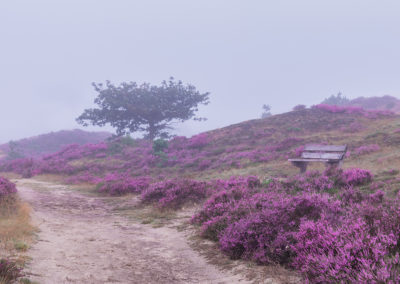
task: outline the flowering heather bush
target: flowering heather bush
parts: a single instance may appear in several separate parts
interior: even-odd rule
[[[191,148],[195,148],[197,149],[201,148],[205,146],[209,143],[209,139],[207,134],[203,133],[192,137],[193,138],[188,139],[188,147]]]
[[[348,169],[343,171],[342,176],[343,180],[346,184],[355,186],[359,185],[363,185],[371,182],[373,178],[373,176],[371,172],[367,170],[355,168],[351,169]]]
[[[297,255],[293,262],[293,266],[303,271],[312,282],[336,283],[340,282],[361,283],[400,283],[398,248],[400,228],[399,201],[385,200],[383,192],[377,192],[351,203],[346,208],[347,213],[342,219],[340,226],[336,226],[322,218],[317,222],[308,222],[303,224],[298,233],[298,241],[294,248]]]
[[[108,174],[98,185],[98,191],[112,195],[121,195],[129,193],[140,193],[147,189],[150,185],[151,179],[150,177],[143,177],[133,178],[129,176],[125,175],[117,174]]]
[[[332,169],[324,173],[308,172],[301,180],[299,175],[282,181],[274,180],[263,184],[257,183],[251,188],[241,179],[234,178],[229,181],[218,181],[213,185],[219,188],[205,203],[202,210],[193,216],[192,223],[200,225],[202,236],[217,241],[224,252],[233,258],[251,259],[260,263],[280,263],[299,270],[303,273],[306,281],[313,283],[399,283],[400,267],[399,257],[400,249],[400,196],[395,200],[385,198],[384,191],[378,190],[371,194],[364,193],[356,187],[371,181],[372,177],[369,171],[358,169],[342,170]],[[332,188],[337,188],[338,194],[322,193]]]
[[[207,182],[198,181],[183,179],[185,180],[177,180],[169,180],[155,183],[151,184],[149,188],[143,191],[141,198],[143,203],[155,203],[161,208],[178,208],[182,206],[188,202],[197,202],[205,198],[209,194],[210,190],[209,186]]]
[[[317,171],[309,171],[304,174],[300,174],[289,178],[283,182],[287,190],[291,191],[314,192],[326,191],[334,188],[335,183],[334,179],[336,176],[334,175],[328,176]]]
[[[330,200],[327,196],[318,194],[306,194],[294,197],[283,193],[271,192],[256,195],[261,202],[249,199],[258,203],[254,211],[243,218],[229,225],[224,232],[220,235],[219,242],[222,250],[234,258],[243,258],[252,259],[261,263],[279,263],[284,264],[288,263],[293,254],[290,245],[296,241],[294,235],[298,228],[300,223],[305,220],[316,220],[320,218],[322,213],[331,216],[331,221],[340,214],[340,203]]]
[[[15,184],[11,182],[7,179],[2,177],[0,177],[0,199],[1,199],[12,194],[17,192],[17,190]]]
[[[216,180],[208,182],[185,179],[176,179],[163,181],[151,184],[141,190],[142,193],[141,198],[143,203],[155,203],[161,208],[178,208],[189,202],[198,202],[209,196],[213,193],[219,190],[234,188],[239,186],[252,189],[260,186],[260,180],[256,177],[250,176],[248,177],[233,177],[228,180]]]
[[[251,204],[248,204],[246,199],[244,197],[250,194],[251,190],[243,186],[236,186],[231,188],[221,190],[210,198],[204,205],[202,210],[192,217],[192,223],[202,225],[201,231],[203,236],[213,240],[218,240],[220,233],[225,230],[229,223],[231,223],[235,220],[237,220],[246,215],[251,208]],[[246,201],[240,203],[240,200],[246,200]]]
[[[255,188],[260,186],[261,184],[260,180],[256,176],[252,176],[242,177],[234,176],[227,180],[218,180],[216,181],[216,185],[225,189],[236,187],[243,186],[250,188],[250,189]]]
[[[380,150],[380,146],[376,144],[373,144],[369,145],[364,145],[357,148],[352,152],[357,156],[370,153],[379,151]]]
[[[296,236],[297,242],[292,248],[296,256],[293,261],[292,265],[301,271],[310,282],[315,283],[399,283],[400,279],[398,270],[399,264],[399,259],[398,252],[394,257],[390,255],[390,251],[394,249],[398,241],[396,236],[392,233],[381,232],[377,235],[371,235],[368,226],[364,220],[360,219],[349,219],[342,223],[340,227],[332,226],[326,219],[315,221],[308,221],[302,223]]]

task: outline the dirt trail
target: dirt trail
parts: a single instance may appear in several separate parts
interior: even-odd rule
[[[33,215],[34,221],[39,228],[39,239],[28,252],[33,261],[26,270],[30,275],[30,279],[46,284],[77,283],[248,283],[243,276],[221,271],[209,263],[189,246],[184,235],[173,228],[165,227],[157,228],[133,222],[124,217],[113,213],[112,205],[103,198],[84,195],[78,192],[69,190],[64,186],[31,180],[18,180],[17,185],[20,194],[23,199],[30,203],[34,210]]]

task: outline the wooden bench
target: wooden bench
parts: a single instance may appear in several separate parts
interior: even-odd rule
[[[289,161],[295,166],[299,168],[301,173],[306,172],[308,163],[311,162],[324,162],[327,167],[333,166],[340,167],[345,156],[347,149],[347,145],[306,145],[303,150],[301,154],[301,158],[289,159]]]

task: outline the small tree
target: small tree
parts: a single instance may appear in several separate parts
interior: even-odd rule
[[[306,106],[302,104],[298,104],[300,105],[296,105],[295,108],[294,106],[292,110],[295,111],[301,111],[306,109]]]
[[[117,135],[122,135],[137,132],[145,132],[145,139],[153,140],[157,137],[165,138],[169,136],[168,130],[172,129],[171,124],[177,121],[182,122],[193,118],[195,120],[204,120],[204,118],[195,117],[195,113],[198,109],[199,104],[207,105],[209,102],[209,93],[200,93],[192,84],[185,85],[180,81],[175,81],[172,77],[167,81],[163,81],[160,86],[151,85],[147,82],[140,85],[134,82],[120,84],[116,86],[107,81],[106,85],[93,83],[94,88],[98,95],[94,102],[99,108],[87,109],[77,118],[77,122],[85,126],[92,125],[102,126],[109,124],[116,129]]]
[[[21,152],[19,148],[19,146],[17,142],[11,140],[10,142],[9,140],[9,151],[7,157],[7,159],[12,160],[17,159],[25,157],[24,156]]]
[[[261,118],[265,118],[270,116],[272,115],[270,111],[271,109],[270,105],[268,105],[264,104],[262,108],[263,108],[263,112],[261,116]]]
[[[340,92],[335,96],[336,95],[331,95],[330,97],[325,99],[322,103],[322,104],[335,105],[341,106],[346,105],[351,101],[347,98],[348,97],[343,96],[341,92]]]

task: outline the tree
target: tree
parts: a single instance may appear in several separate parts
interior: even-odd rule
[[[265,118],[270,116],[272,115],[270,111],[271,109],[270,105],[268,105],[264,104],[262,108],[263,108],[263,112],[261,116],[261,118]]]
[[[9,151],[7,156],[7,160],[8,158],[10,160],[23,158],[24,156],[21,152],[19,148],[19,146],[17,142],[11,140],[10,142],[9,140]]]
[[[145,139],[153,140],[158,137],[165,138],[169,137],[168,130],[172,129],[171,124],[175,122],[182,122],[193,118],[195,120],[206,120],[203,118],[196,117],[195,113],[198,109],[199,104],[207,105],[209,102],[209,93],[200,93],[194,86],[189,84],[185,85],[180,81],[175,81],[172,77],[167,81],[163,81],[160,86],[153,85],[146,83],[139,85],[135,82],[123,83],[117,86],[107,81],[106,85],[93,83],[94,88],[98,95],[94,101],[98,108],[91,109],[87,109],[77,118],[77,122],[85,126],[92,125],[102,126],[109,124],[116,129],[117,135],[122,135],[137,132],[145,132]]]
[[[330,97],[325,99],[322,103],[322,104],[335,105],[342,106],[347,105],[350,101],[347,97],[343,96],[341,92],[340,92],[335,96],[336,95],[331,95]]]
[[[296,105],[295,108],[294,106],[292,110],[295,111],[301,111],[306,109],[306,106],[302,104],[298,104],[300,105]]]

